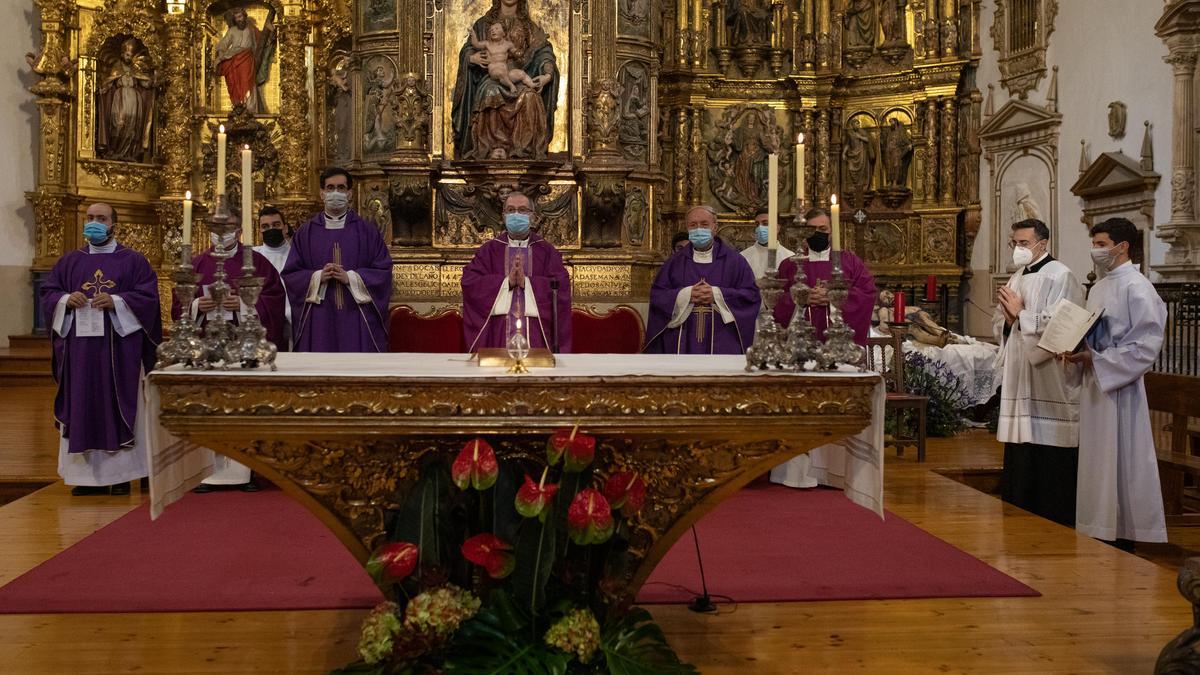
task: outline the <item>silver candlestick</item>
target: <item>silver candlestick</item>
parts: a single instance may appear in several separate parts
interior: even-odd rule
[[[237,330],[237,340],[236,347],[242,368],[255,368],[266,364],[272,371],[276,370],[275,361],[278,347],[265,338],[267,333],[256,311],[256,304],[265,282],[264,278],[255,274],[252,246],[243,241],[243,264],[242,273],[238,286],[238,291],[242,304],[246,307]]]
[[[181,249],[181,260],[172,273],[176,294],[183,309],[179,320],[172,326],[169,339],[161,343],[157,350],[157,361],[155,367],[159,369],[178,363],[190,368],[198,367],[203,361],[204,350],[196,323],[192,319],[189,310],[195,295],[197,276],[192,267],[191,260],[191,246],[189,242],[184,242]]]
[[[208,288],[210,296],[215,305],[214,318],[210,319],[204,327],[202,341],[204,348],[205,367],[227,369],[233,364],[240,361],[240,351],[238,347],[235,327],[225,317],[225,300],[231,296],[231,288],[227,281],[224,262],[235,254],[236,248],[226,249],[221,246],[214,246],[210,255],[217,259],[214,281]],[[216,209],[208,221],[208,230],[222,240],[226,234],[236,232],[239,224],[229,211],[224,194],[219,194]]]
[[[827,294],[830,310],[823,353],[828,364],[821,367],[828,369],[834,367],[838,364],[857,365],[861,362],[862,350],[854,341],[854,330],[845,323],[843,313],[844,307],[849,295],[849,287],[844,275],[841,264],[841,251],[831,251],[832,273]]]
[[[754,369],[767,370],[773,367],[782,368],[787,360],[787,355],[783,333],[774,317],[774,310],[782,293],[785,282],[779,276],[776,264],[776,250],[768,250],[768,266],[762,277],[757,280],[762,300],[755,330],[754,343],[746,350],[747,372]]]
[[[795,309],[787,330],[785,346],[786,358],[784,362],[797,372],[805,370],[809,361],[820,361],[820,344],[815,338],[815,331],[806,314],[811,288],[807,282],[807,276],[804,270],[802,256],[796,255],[791,258],[796,265],[796,273],[790,293]]]

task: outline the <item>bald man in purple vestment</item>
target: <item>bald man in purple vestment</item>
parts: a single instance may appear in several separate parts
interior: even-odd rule
[[[823,341],[828,323],[829,309],[826,286],[832,275],[829,234],[831,229],[829,213],[820,207],[809,210],[806,215],[807,223],[816,229],[804,243],[801,254],[808,285],[814,288],[809,299],[808,311],[817,339]],[[874,279],[864,263],[852,252],[844,250],[840,254],[843,273],[849,286],[849,295],[843,310],[844,321],[855,331],[855,342],[864,346],[867,342],[876,294]],[[798,267],[792,258],[782,261],[779,270],[780,277],[786,280],[785,290],[775,308],[775,316],[778,323],[787,327],[796,308],[789,292],[796,278]]]
[[[392,285],[392,263],[387,247],[377,228],[349,209],[353,180],[346,170],[334,167],[325,170],[321,176],[321,194],[325,209],[296,230],[282,275],[291,308],[294,352],[383,352],[387,350],[386,320]]]
[[[549,348],[559,353],[570,353],[572,342],[570,281],[559,250],[532,230],[537,224],[537,211],[526,195],[515,191],[506,196],[502,210],[506,231],[498,237],[481,245],[470,264],[464,269],[462,277],[464,336],[470,353],[485,348],[504,348],[519,318],[531,348]]]
[[[60,432],[59,472],[66,484],[74,486],[71,494],[130,494],[129,482],[147,476],[147,453],[138,430],[140,378],[154,367],[156,347],[162,335],[157,277],[146,257],[115,242],[116,210],[105,203],[90,205],[83,231],[87,245],[64,255],[53,268],[41,292],[42,313],[50,318],[53,375],[58,386],[54,407],[55,420]]]
[[[649,353],[695,354],[741,354],[753,343],[755,323],[761,300],[751,267],[738,251],[714,236],[717,215],[709,206],[698,206],[688,210],[686,217],[690,244],[675,252],[660,269],[652,285],[647,330],[648,339],[643,351]]]

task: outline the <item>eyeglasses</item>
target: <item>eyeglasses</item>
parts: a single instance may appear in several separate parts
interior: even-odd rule
[[[1034,241],[1022,240],[1016,241],[1010,241],[1007,246],[1011,249],[1018,247],[1031,248],[1037,245],[1041,240]]]
[[[335,186],[326,186],[323,190],[331,192],[347,193],[352,189],[346,185],[337,185]]]
[[[533,209],[529,207],[517,207],[513,208],[506,208],[502,211],[504,215],[514,214],[518,214],[529,215],[533,214]]]

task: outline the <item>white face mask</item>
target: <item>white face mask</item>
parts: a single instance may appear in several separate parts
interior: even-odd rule
[[[1103,271],[1111,271],[1114,260],[1114,248],[1094,248],[1090,249],[1090,255],[1096,267]]]
[[[331,190],[324,193],[323,200],[326,208],[329,212],[337,214],[347,209],[348,201],[348,193]]]
[[[213,247],[217,248],[226,249],[232,247],[236,241],[237,234],[235,231],[224,235],[220,236],[215,233],[210,233],[210,241]]]
[[[1024,267],[1033,261],[1034,256],[1031,248],[1020,246],[1018,246],[1012,249],[1012,260],[1014,265],[1018,267]]]

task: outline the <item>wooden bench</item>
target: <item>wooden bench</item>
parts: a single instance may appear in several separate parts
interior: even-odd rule
[[[1200,417],[1200,377],[1150,372],[1144,379],[1155,440],[1164,505],[1168,525],[1200,525],[1200,512],[1188,511],[1185,502],[1189,491],[1200,485],[1200,431],[1189,421]]]

